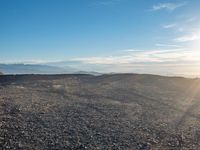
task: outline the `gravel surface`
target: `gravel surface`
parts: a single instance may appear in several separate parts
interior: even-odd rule
[[[77,149],[100,149],[126,150],[171,149],[200,149],[200,79],[190,79],[174,77],[167,77],[148,75],[126,74],[116,74],[114,75],[103,75],[99,76],[83,75],[4,75],[0,76],[0,149],[40,150]]]

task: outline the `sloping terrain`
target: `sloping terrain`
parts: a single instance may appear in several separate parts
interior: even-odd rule
[[[200,149],[200,79],[190,79],[174,77],[167,77],[148,75],[126,74],[116,74],[114,75],[103,75],[99,76],[85,75],[8,75],[0,76],[0,149],[21,149],[28,150],[63,149]]]

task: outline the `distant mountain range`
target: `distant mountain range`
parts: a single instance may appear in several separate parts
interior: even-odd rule
[[[0,64],[0,75],[2,71],[2,74],[85,74],[100,75],[100,73],[94,72],[89,72],[76,69],[72,68],[73,67],[63,66],[63,67],[43,64]]]
[[[72,73],[70,72],[75,71],[71,68],[66,68],[66,69],[53,66],[44,65],[28,64],[0,64],[0,71],[4,73],[5,74],[51,74],[68,73]]]

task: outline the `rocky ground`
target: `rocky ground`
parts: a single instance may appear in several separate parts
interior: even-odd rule
[[[174,77],[165,77],[149,75],[125,74],[117,74],[115,75],[103,75],[99,76],[83,75],[16,75],[18,76],[6,75],[0,76],[0,149],[42,150],[49,149],[55,150],[62,149],[119,149],[126,150],[139,149],[200,149],[200,79],[189,79]]]

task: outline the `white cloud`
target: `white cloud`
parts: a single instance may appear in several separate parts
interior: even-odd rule
[[[49,61],[39,60],[26,60],[22,61],[12,60],[8,61],[10,60],[6,61],[4,61],[0,62],[0,64],[43,64],[48,62]]]
[[[160,3],[156,5],[153,6],[151,10],[154,11],[163,10],[163,9],[167,10],[172,11],[176,9],[185,5],[186,5],[186,2],[182,3]]]
[[[178,26],[175,22],[174,24],[171,24],[163,25],[163,28],[167,29],[174,28]]]
[[[193,22],[197,20],[197,17],[195,16],[193,17],[191,17],[186,20],[187,23]]]
[[[107,65],[129,65],[137,63],[158,63],[170,61],[175,61],[179,60],[180,57],[185,56],[185,53],[183,53],[184,49],[178,48],[177,49],[173,49],[149,50],[142,50],[134,51],[136,50],[130,51],[124,51],[124,53],[123,55],[119,55],[104,57],[92,57],[78,58],[74,58],[73,61],[80,61],[86,64],[90,64]]]
[[[145,50],[132,49],[124,49],[126,50],[122,50],[120,51],[127,52],[140,52]]]
[[[183,46],[172,44],[165,44],[157,43],[156,46],[159,47],[170,47],[179,48]]]
[[[200,51],[193,49],[185,49],[177,47],[170,47],[166,48],[167,49],[159,49],[145,50],[135,49],[121,50],[121,54],[102,56],[86,57],[66,59],[68,60],[63,62],[66,64],[63,66],[69,66],[76,69],[81,70],[90,71],[94,71],[106,73],[111,72],[124,72],[145,73],[149,73],[165,75],[188,75],[192,72],[193,76],[200,75]]]
[[[186,42],[198,40],[200,39],[200,35],[196,33],[191,33],[193,34],[186,35],[179,37],[175,38],[174,41],[179,42]]]
[[[123,51],[124,53],[120,55],[107,56],[103,57],[92,57],[78,58],[74,58],[71,60],[76,61],[77,61],[81,63],[81,69],[85,69],[90,71],[109,72],[126,72],[145,73],[149,73],[165,75],[188,75],[192,72],[193,76],[200,75],[200,52],[197,50],[193,50],[178,48],[172,48],[174,49],[141,50],[137,50],[137,52],[134,48],[132,52],[130,48],[128,51]]]

